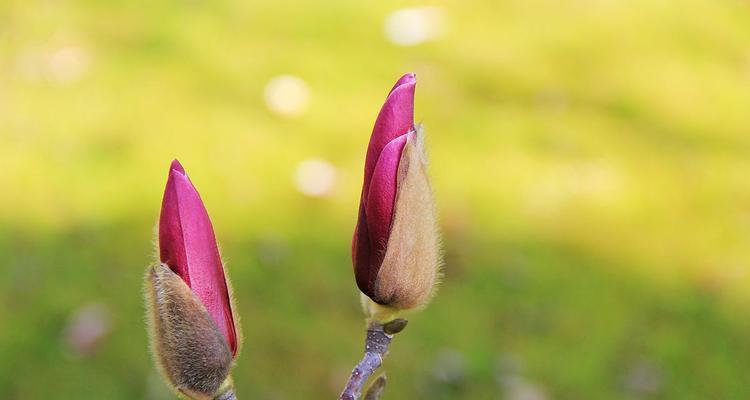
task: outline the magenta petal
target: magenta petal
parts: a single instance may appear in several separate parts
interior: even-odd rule
[[[227,284],[211,222],[199,194],[188,178],[179,162],[175,159],[171,166],[163,200],[159,224],[159,237],[160,259],[182,278],[204,305],[219,329],[225,336],[233,354],[236,354],[237,342]]]
[[[408,135],[404,134],[387,144],[381,153],[374,170],[365,204],[365,211],[370,235],[369,236],[370,246],[375,254],[375,268],[370,268],[376,270],[384,257],[393,217],[393,211],[397,190],[397,177],[400,160]]]
[[[369,235],[367,224],[365,211],[363,202],[361,203],[359,209],[357,225],[356,225],[352,243],[352,257],[356,282],[360,290],[367,295],[371,295],[371,274],[370,261],[371,257]]]
[[[404,84],[411,83],[415,84],[416,82],[416,74],[412,73],[407,73],[402,76],[394,85],[389,93],[392,92],[398,87]]]
[[[414,122],[414,96],[416,84],[416,76],[412,74],[404,74],[397,82],[389,94],[376,120],[369,144],[365,164],[365,175],[363,193],[368,193],[371,178],[380,153],[386,145],[394,139],[412,130]]]
[[[177,159],[174,159],[171,164],[170,167],[170,171],[174,170],[175,171],[184,174],[182,175],[186,175],[186,173],[183,166],[181,164]]]

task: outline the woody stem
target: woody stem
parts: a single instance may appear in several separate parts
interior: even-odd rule
[[[370,376],[381,366],[383,359],[388,351],[393,335],[389,334],[384,331],[384,325],[378,322],[371,322],[368,327],[366,338],[364,358],[355,366],[347,383],[338,400],[356,400],[360,398],[362,391],[364,385]]]

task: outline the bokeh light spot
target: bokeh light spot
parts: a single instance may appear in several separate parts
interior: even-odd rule
[[[307,110],[311,97],[309,87],[305,81],[298,77],[290,75],[283,75],[272,78],[265,87],[264,96],[266,104],[271,111],[279,116],[288,117],[294,117],[302,115]]]
[[[320,197],[330,194],[335,185],[337,173],[335,167],[325,160],[317,159],[309,159],[300,163],[295,172],[294,177],[295,184],[298,190],[306,195],[314,197]]]
[[[439,38],[444,34],[446,26],[446,18],[445,13],[441,8],[429,6],[425,7],[406,8],[398,10],[390,14],[386,19],[384,28],[386,37],[393,43],[402,46],[411,46],[416,45]]]

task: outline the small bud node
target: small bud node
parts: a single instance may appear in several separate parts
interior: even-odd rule
[[[408,320],[402,318],[398,318],[384,324],[383,329],[386,334],[393,335],[398,333],[402,331],[408,325]]]

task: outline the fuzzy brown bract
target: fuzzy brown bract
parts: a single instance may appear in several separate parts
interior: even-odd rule
[[[168,382],[178,391],[194,399],[212,399],[227,378],[232,364],[232,354],[226,340],[203,305],[181,278],[164,264],[159,264],[149,268],[146,277],[146,290],[151,348],[156,362]]]
[[[398,309],[410,309],[423,306],[430,300],[436,285],[440,260],[438,233],[433,196],[426,170],[427,166],[424,148],[422,126],[414,132],[410,133],[401,157],[398,173],[398,189],[394,209],[394,215],[386,252],[375,282],[373,301]]]

